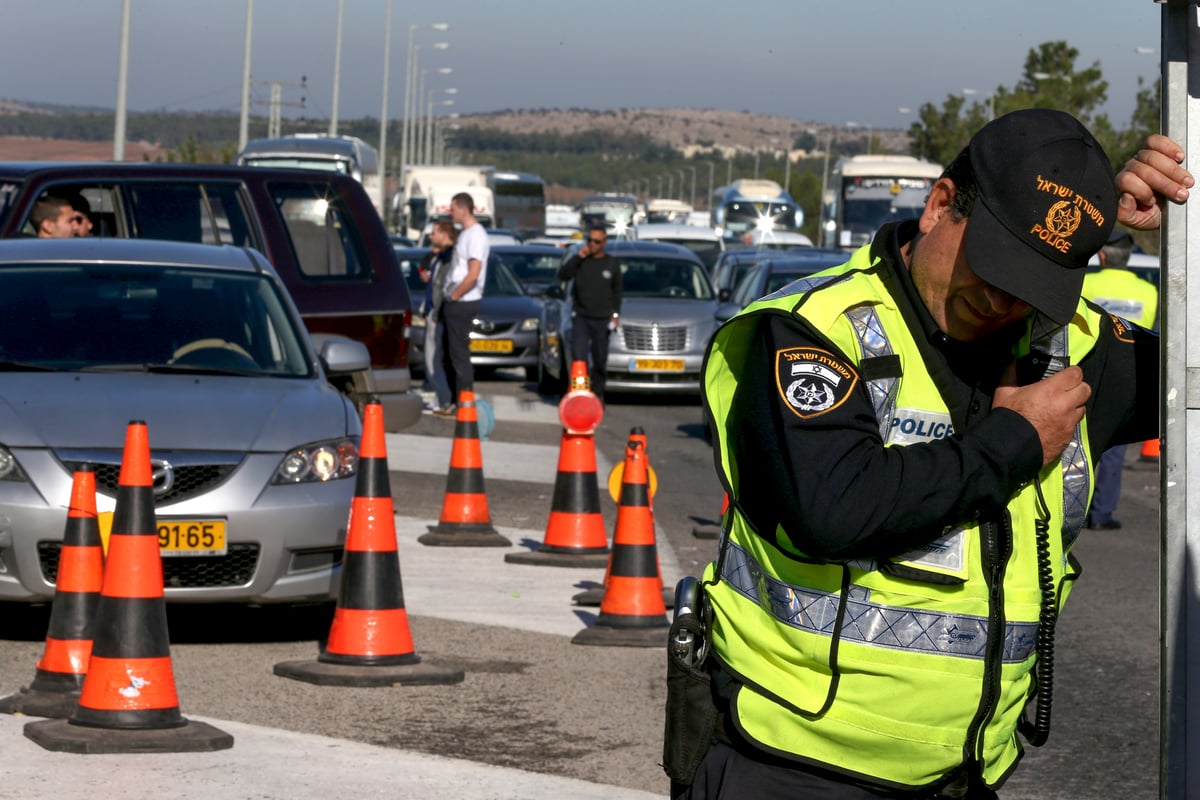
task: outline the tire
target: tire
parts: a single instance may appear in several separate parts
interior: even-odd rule
[[[560,377],[556,378],[539,363],[538,367],[537,390],[540,395],[559,397],[563,394],[567,381],[567,374],[560,360]]]

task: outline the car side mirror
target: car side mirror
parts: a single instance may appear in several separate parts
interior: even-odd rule
[[[729,301],[732,296],[732,290],[728,288],[721,288],[718,292],[718,303],[725,303]]]
[[[338,336],[328,336],[315,343],[318,347],[318,355],[327,374],[341,374],[365,371],[370,369],[370,355],[365,345],[361,342]]]

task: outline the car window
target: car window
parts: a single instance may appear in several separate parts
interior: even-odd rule
[[[133,237],[210,244],[251,245],[249,224],[239,200],[236,184],[204,184],[193,182],[136,182],[129,184],[128,194],[133,220]]]
[[[557,280],[557,273],[562,260],[560,254],[541,254],[501,253],[496,256],[513,271],[520,281],[542,281],[553,282]]]
[[[748,268],[734,290],[733,299],[739,306],[744,307],[758,298],[762,293],[758,289],[762,282],[761,273],[766,268],[766,264],[760,262],[746,265]]]
[[[493,297],[498,296],[525,296],[525,291],[510,269],[505,265],[499,262],[498,258],[494,257],[489,260],[489,266],[485,276],[484,295]]]
[[[267,186],[274,203],[285,223],[300,270],[305,278],[313,280],[343,280],[350,279],[369,280],[373,273],[365,250],[364,239],[337,185],[327,182],[273,181]]]
[[[217,274],[210,271],[113,264],[37,265],[0,268],[0,361],[72,370],[171,368],[227,371],[242,374],[302,377],[312,374],[300,334],[276,285],[260,275]]]
[[[422,256],[403,252],[396,250],[397,262],[411,295],[418,296],[424,296],[426,284],[420,277],[418,269]]]
[[[22,188],[22,183],[17,181],[2,181],[0,184],[0,225],[3,225],[9,215],[16,200],[19,196]]]

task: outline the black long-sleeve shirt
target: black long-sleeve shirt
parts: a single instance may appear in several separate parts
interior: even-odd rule
[[[769,536],[779,522],[797,549],[817,558],[885,558],[905,553],[938,537],[947,526],[965,523],[978,513],[1003,508],[1024,482],[1034,479],[1041,469],[1042,449],[1033,425],[1011,409],[991,409],[992,393],[1012,359],[1012,346],[1023,326],[1015,326],[974,343],[956,342],[940,331],[923,305],[898,250],[916,234],[915,224],[899,224],[882,230],[872,246],[872,258],[880,257],[880,277],[897,302],[950,413],[956,434],[947,438],[899,447],[884,447],[868,389],[861,381],[844,403],[819,416],[801,418],[787,408],[787,401],[775,389],[775,352],[789,347],[813,347],[838,352],[825,337],[796,316],[761,315],[752,337],[749,353],[732,402],[726,438],[738,471],[739,504],[757,531]],[[1097,344],[1079,365],[1093,391],[1086,406],[1092,462],[1110,445],[1158,437],[1158,337],[1144,329],[1119,330],[1110,317],[1104,315]]]
[[[608,253],[601,256],[591,256],[582,260],[578,254],[573,255],[559,268],[558,277],[561,282],[574,279],[573,290],[573,311],[580,316],[595,319],[605,319],[619,313],[622,300],[622,276],[620,262]]]

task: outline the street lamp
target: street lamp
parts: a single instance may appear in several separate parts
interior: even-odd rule
[[[333,89],[329,130],[329,136],[337,136],[341,53],[343,22],[344,0],[338,0],[338,6],[335,45],[335,58],[333,82]]]
[[[390,199],[387,189],[387,173],[386,148],[388,113],[388,90],[390,70],[390,47],[393,5],[392,0],[388,0],[386,12],[383,76],[382,81],[382,101],[378,155],[381,174],[382,194]]]
[[[696,174],[696,169],[695,165],[686,165],[685,168],[691,171],[691,179],[689,205],[695,210],[695,196]],[[682,185],[681,187],[681,195],[682,193]]]
[[[428,94],[428,111],[426,119],[426,127],[424,157],[424,163],[433,164],[433,136],[434,114],[434,95],[439,91],[450,93],[455,93],[457,89],[445,90],[447,89],[439,90],[432,87]],[[438,102],[437,105],[450,106],[454,105],[454,99],[445,99]]]
[[[408,47],[406,53],[405,92],[401,150],[400,170],[402,181],[409,150],[412,145],[412,130],[413,102],[412,93],[414,85],[417,55],[413,40],[414,32],[419,28],[423,27],[441,32],[449,30],[449,23],[436,23],[425,26],[415,24],[409,25],[408,40]]]
[[[715,162],[710,161],[706,163],[708,167],[708,191],[706,197],[706,209],[711,209],[714,186],[714,176]]]

